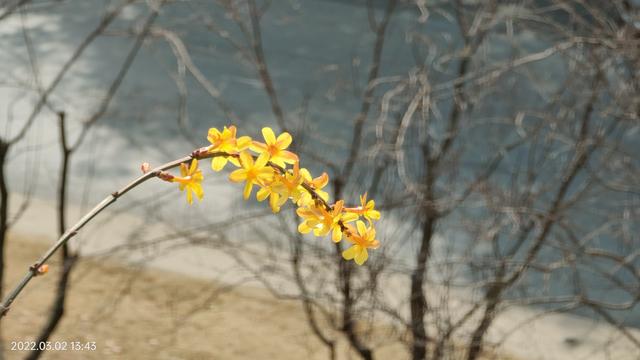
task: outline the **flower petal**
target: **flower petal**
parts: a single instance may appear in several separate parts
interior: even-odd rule
[[[223,169],[227,162],[228,161],[227,158],[223,157],[224,156],[214,157],[211,164],[214,171],[219,171]]]
[[[294,153],[286,150],[281,150],[278,155],[278,157],[282,159],[285,163],[293,164],[299,161],[299,157]]]
[[[239,138],[238,138],[236,142],[237,146],[237,150],[240,151],[245,150],[250,147],[252,143],[252,139],[248,136],[243,136]]]
[[[357,227],[358,233],[362,236],[364,236],[366,233],[367,229],[365,223],[362,221],[357,221],[356,225]]]
[[[356,264],[361,265],[365,264],[364,263],[368,258],[368,253],[366,248],[362,248],[362,250],[355,256],[355,260]]]
[[[243,195],[243,196],[245,200],[249,198],[250,197],[253,185],[253,182],[249,181],[247,181],[244,188]]]
[[[304,180],[308,182],[312,182],[312,177],[309,171],[305,168],[301,168],[300,170],[300,174]]]
[[[342,252],[342,255],[345,260],[349,260],[353,259],[357,256],[361,249],[359,245],[354,245]]]
[[[312,230],[308,225],[306,221],[299,224],[298,229],[299,232],[303,234],[307,234],[308,233]]]
[[[328,174],[325,172],[323,172],[323,174],[313,179],[313,183],[316,188],[322,188],[328,184],[329,178]]]
[[[344,222],[352,222],[358,219],[359,217],[357,214],[349,212],[345,213],[341,216],[341,220]]]
[[[202,186],[199,184],[194,184],[193,189],[194,193],[195,193],[199,200],[202,200],[204,195],[204,192]]]
[[[213,145],[219,139],[220,135],[220,133],[218,129],[214,128],[210,128],[208,132],[208,139]]]
[[[254,161],[253,157],[250,153],[246,151],[242,151],[240,154],[240,161],[242,165],[245,169],[250,168],[254,166]]]
[[[190,165],[190,167],[188,171],[188,174],[192,175],[193,174],[197,171],[198,165],[198,161],[197,159],[193,159]]]
[[[269,127],[264,127],[262,130],[262,134],[265,140],[267,145],[270,145],[275,144],[276,140],[275,134],[274,134],[273,130]]]
[[[270,198],[269,201],[270,206],[273,212],[276,213],[280,211],[280,205],[281,205],[279,201],[279,195],[275,193],[273,193]]]
[[[271,157],[270,161],[274,164],[283,168],[287,166],[286,165],[283,159],[284,158],[282,158],[278,156],[273,156],[275,157]]]
[[[332,213],[337,215],[341,213],[344,206],[344,201],[342,200],[338,200],[333,206]]]
[[[263,187],[258,191],[256,196],[258,201],[263,201],[270,195],[270,191],[269,188],[265,187]]]
[[[190,206],[193,202],[193,198],[192,194],[191,189],[187,188],[186,192],[187,200]]]
[[[284,132],[278,136],[276,140],[276,146],[280,149],[285,149],[291,144],[292,140],[291,136],[288,132]]]
[[[340,242],[342,239],[342,232],[340,226],[334,226],[332,236],[332,240],[336,243]]]
[[[240,182],[245,180],[247,176],[247,170],[243,169],[238,169],[230,173],[229,178],[231,181],[236,182]]]
[[[252,142],[249,147],[250,149],[251,150],[258,153],[266,152],[268,148],[269,147],[265,144],[257,141],[252,141]]]
[[[367,211],[366,216],[374,220],[379,220],[381,215],[380,216],[380,212],[376,210],[369,210],[371,211]]]
[[[255,163],[255,167],[260,168],[264,167],[267,163],[269,159],[269,154],[265,152],[266,153],[261,153]]]

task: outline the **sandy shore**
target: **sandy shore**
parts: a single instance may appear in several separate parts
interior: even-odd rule
[[[230,288],[211,282],[161,270],[138,270],[111,263],[105,264],[83,259],[74,273],[66,315],[51,342],[96,342],[96,351],[52,351],[45,354],[44,359],[328,359],[328,353],[308,329],[300,304],[294,301],[277,300],[264,290],[248,286]],[[32,341],[44,321],[53,294],[59,263],[53,261],[50,273],[33,281],[13,306],[9,315],[1,321],[2,336],[6,347],[11,347],[11,341]],[[36,242],[19,237],[11,237],[8,249],[9,259],[7,284],[14,285],[25,269],[45,248],[44,242]],[[389,345],[376,352],[380,359],[406,358],[400,345]],[[5,359],[23,359],[27,352],[5,350]],[[348,358],[349,352],[344,341],[340,341],[339,359]]]

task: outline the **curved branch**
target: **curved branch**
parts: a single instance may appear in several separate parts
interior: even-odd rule
[[[13,302],[31,280],[34,277],[38,275],[38,270],[57,250],[63,246],[83,228],[86,224],[126,193],[147,181],[158,176],[163,171],[177,167],[183,163],[188,163],[194,159],[203,159],[221,156],[229,156],[229,154],[220,152],[212,153],[201,152],[197,150],[190,155],[164,164],[144,174],[122,188],[106,197],[90,211],[63,234],[54,245],[52,245],[44,255],[39,260],[29,267],[29,269],[21,281],[9,294],[0,305],[0,318],[5,316]]]

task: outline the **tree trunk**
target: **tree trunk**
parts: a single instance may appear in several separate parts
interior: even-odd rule
[[[8,220],[9,198],[5,171],[6,157],[10,146],[4,142],[0,141],[0,297],[1,299],[3,294],[4,274],[4,253],[7,230],[8,230]]]

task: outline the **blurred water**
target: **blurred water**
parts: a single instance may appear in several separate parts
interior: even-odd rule
[[[289,124],[295,129],[303,117],[308,135],[304,140],[307,148],[330,159],[342,159],[351,138],[351,121],[358,112],[374,39],[362,1],[274,1],[262,19],[262,31],[266,58]],[[143,160],[158,164],[194,148],[182,135],[177,121],[179,114],[179,92],[173,77],[177,74],[176,61],[169,44],[154,36],[139,54],[109,109],[75,158],[71,186],[83,190],[72,193],[72,201],[94,203],[138,173],[138,166]],[[206,27],[211,21],[241,40],[242,33],[219,7],[203,2],[176,2],[164,8],[157,24],[178,34],[187,46],[193,61],[222,94],[241,120],[236,124],[241,132],[257,137],[262,126],[276,126],[267,96],[253,69],[231,44]],[[104,2],[67,1],[57,4],[37,3],[25,17],[13,16],[0,25],[0,77],[10,84],[31,81],[22,23],[33,40],[42,83],[49,84],[58,69],[96,24],[104,10]],[[99,38],[65,78],[51,98],[52,108],[68,112],[73,136],[78,133],[80,123],[91,115],[121,65],[132,42],[131,38],[121,36],[148,13],[143,5],[129,6],[123,14],[109,29],[112,33]],[[27,140],[17,146],[10,163],[12,189],[23,193],[33,187],[39,197],[51,198],[53,181],[58,164],[56,117],[46,109],[39,117]],[[403,9],[395,15],[387,36],[380,76],[385,77],[405,74],[415,63],[411,41],[405,36],[410,30],[431,34],[433,52],[443,51],[460,45],[448,19],[432,14],[427,24],[416,28],[416,9]],[[560,57],[553,56],[527,67],[537,77],[514,76],[503,81],[509,97],[506,101],[485,102],[478,104],[474,114],[490,117],[506,116],[519,108],[534,108],[547,100],[540,94],[551,93],[561,87],[566,76],[566,65]],[[192,76],[187,76],[189,124],[193,135],[205,146],[206,129],[229,124],[222,111]],[[0,105],[3,134],[15,132],[20,121],[8,122],[8,118],[24,119],[29,115],[35,95],[3,82],[0,88]],[[223,176],[213,176],[207,187],[207,194],[217,200],[198,205],[211,221],[228,216],[218,209],[244,210],[238,186],[228,184]],[[462,157],[469,177],[496,151],[483,141],[489,137],[517,138],[517,134],[496,124],[484,134],[476,130],[464,139],[480,150]],[[465,249],[466,235],[451,230],[437,239],[435,257]],[[492,46],[482,50],[485,61],[511,58],[513,49],[503,37],[491,35]],[[552,294],[564,294],[573,280],[568,273],[556,272],[557,279],[527,278],[541,289],[550,283]],[[412,238],[413,223],[401,221],[401,213],[386,222],[380,232]],[[531,53],[548,47],[548,41],[531,32],[524,31],[516,36],[520,46]],[[586,280],[595,295],[609,298],[624,297],[605,287],[606,281],[590,273]],[[457,63],[450,62],[431,75],[434,85],[450,79]],[[640,325],[640,312],[635,309],[618,314],[627,324]],[[149,184],[144,191],[132,195],[137,199],[161,192],[164,184]],[[408,256],[416,250],[409,240],[398,252],[398,256]],[[602,239],[602,248],[625,253],[616,243]],[[593,220],[585,213],[579,214],[585,225],[598,226],[600,219]],[[375,16],[382,17],[384,1],[375,2]],[[541,255],[550,261],[559,254],[550,248]],[[316,173],[324,167],[306,160],[302,160]],[[442,99],[440,111],[446,113],[451,102]],[[506,162],[516,162],[524,155],[517,153]],[[89,173],[94,178],[88,188],[85,180]],[[234,196],[217,196],[231,192]],[[561,169],[548,169],[552,174]],[[31,171],[36,164],[38,173]]]

